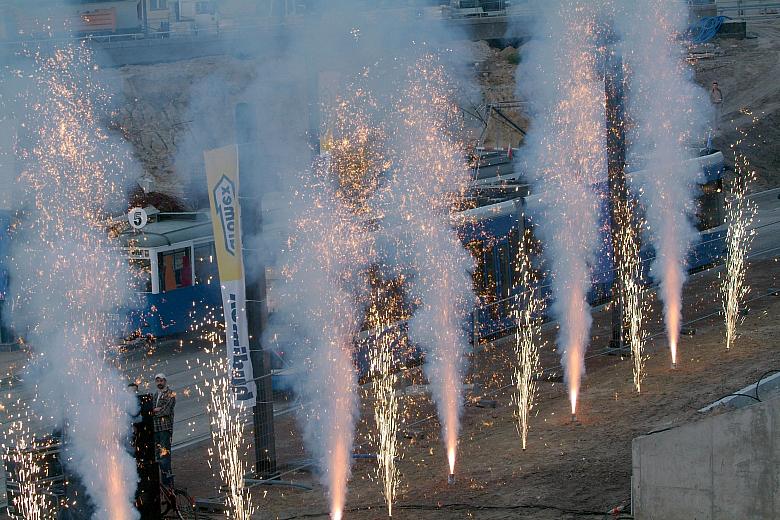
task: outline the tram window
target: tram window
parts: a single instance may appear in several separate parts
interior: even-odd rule
[[[701,186],[701,194],[698,199],[697,210],[697,227],[699,231],[710,229],[719,226],[723,223],[724,215],[723,216],[724,196],[722,182],[719,178],[718,180]]]
[[[192,269],[190,257],[190,248],[183,248],[181,249],[158,253],[158,266],[160,286],[160,291],[163,292],[172,290],[183,287],[187,287],[192,285]]]
[[[518,228],[512,228],[509,233],[508,237],[510,260],[510,276],[512,283],[512,288],[515,284],[516,273],[518,272],[519,268],[518,258],[521,245],[520,242],[520,234]]]
[[[528,234],[524,241],[517,247],[524,247],[528,249],[528,253],[533,271],[536,279],[541,280],[545,269],[545,260],[541,241],[535,236],[534,229],[530,221],[526,220],[525,224],[525,228]],[[519,270],[519,265],[517,267]]]
[[[194,264],[195,284],[208,284],[218,282],[218,267],[215,252],[214,243],[211,242],[206,244],[196,245],[194,248]]]
[[[508,316],[511,311],[511,301],[509,297],[511,293],[512,285],[512,263],[510,255],[511,247],[507,242],[501,241],[497,248],[500,274],[500,292],[499,296],[502,300],[500,312],[504,316]]]
[[[476,294],[482,295],[484,288],[484,272],[485,266],[484,264],[482,242],[476,240],[467,244],[467,248],[470,252],[475,262],[475,267],[473,275],[473,283]]]
[[[510,247],[508,243],[502,241],[497,248],[501,280],[500,295],[502,299],[508,297],[511,291],[513,277],[511,270],[512,264],[510,254]]]
[[[484,251],[485,279],[484,289],[482,295],[484,304],[489,306],[490,314],[494,320],[499,319],[499,313],[498,306],[494,303],[497,301],[496,258],[496,248],[488,246]]]
[[[152,282],[151,265],[150,260],[144,259],[129,259],[130,268],[131,282],[136,291],[147,293],[151,293],[152,289]]]

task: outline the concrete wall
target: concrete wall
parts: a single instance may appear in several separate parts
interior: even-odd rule
[[[638,520],[757,520],[780,519],[780,397],[772,400],[713,416],[669,430],[636,438],[633,442],[632,504],[634,517]]]

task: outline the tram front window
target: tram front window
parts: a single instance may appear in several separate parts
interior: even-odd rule
[[[146,259],[129,259],[131,280],[134,289],[139,292],[150,293],[152,292],[152,284],[151,265],[150,260]]]
[[[160,292],[170,291],[178,288],[187,287],[192,285],[192,270],[190,254],[190,247],[158,253],[158,260],[159,282]]]
[[[218,282],[218,275],[217,262],[213,242],[194,246],[194,253],[195,279],[195,284],[209,284],[213,282]]]

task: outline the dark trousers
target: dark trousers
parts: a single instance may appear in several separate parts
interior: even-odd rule
[[[173,477],[171,461],[171,452],[172,430],[164,430],[154,432],[156,452],[156,459],[159,465],[161,476],[161,483],[168,487],[173,487]]]

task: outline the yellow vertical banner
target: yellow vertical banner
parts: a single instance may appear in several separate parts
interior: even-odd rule
[[[205,151],[204,155],[215,245],[226,326],[226,344],[231,374],[231,387],[236,405],[253,407],[256,403],[256,387],[250,358],[246,312],[245,281],[243,265],[240,221],[238,148],[235,144],[217,149]]]

